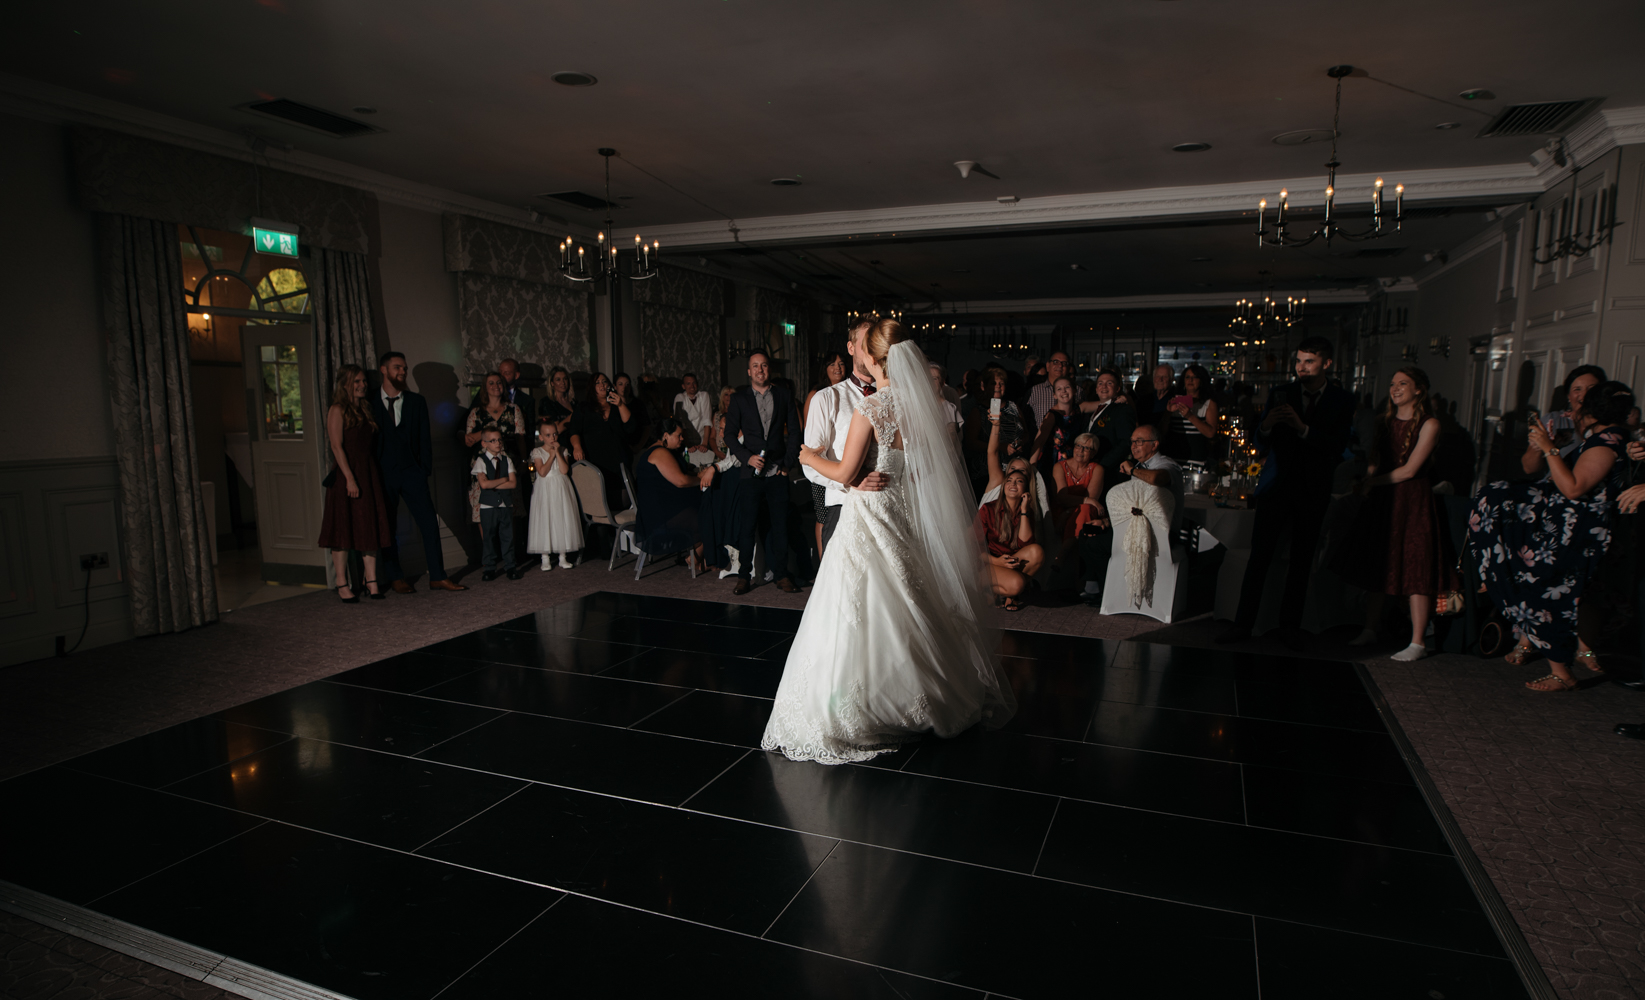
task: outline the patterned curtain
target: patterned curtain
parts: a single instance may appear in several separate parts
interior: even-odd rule
[[[180,631],[217,620],[218,606],[196,455],[189,369],[189,341],[183,292],[184,284],[175,224],[119,215],[98,215],[111,398],[120,479],[125,570],[137,636]]]
[[[316,346],[317,389],[322,403],[329,406],[337,371],[345,364],[359,365],[369,373],[376,368],[376,350],[371,316],[366,257],[362,254],[311,247],[305,276],[309,286]]]

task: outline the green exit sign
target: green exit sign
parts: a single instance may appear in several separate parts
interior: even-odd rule
[[[782,323],[784,335],[791,337],[796,336],[796,324],[787,322]]]
[[[298,234],[253,226],[254,248],[260,253],[285,256],[294,258],[299,256]]]

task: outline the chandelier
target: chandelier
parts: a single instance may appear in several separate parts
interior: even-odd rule
[[[1265,270],[1260,272],[1265,290],[1260,298],[1241,299],[1235,304],[1236,312],[1229,324],[1230,335],[1237,340],[1239,346],[1264,343],[1273,332],[1295,326],[1303,320],[1307,297],[1288,296],[1282,301],[1272,294],[1272,273]],[[1233,340],[1227,346],[1236,346]]]
[[[1380,292],[1371,298],[1359,315],[1357,332],[1361,336],[1371,337],[1404,335],[1409,329],[1408,308],[1390,306],[1386,292]]]
[[[1561,203],[1557,223],[1550,225],[1547,242],[1532,255],[1536,264],[1545,265],[1566,257],[1581,257],[1610,241],[1615,229],[1616,197],[1615,185],[1602,189],[1595,200],[1587,204],[1585,213],[1578,186],[1580,166],[1573,166],[1571,173],[1572,190],[1570,196]],[[1556,165],[1563,167],[1568,161],[1564,140],[1560,139],[1554,144],[1553,155]]]
[[[1336,80],[1335,110],[1333,117],[1331,160],[1325,164],[1328,172],[1325,194],[1325,215],[1322,225],[1306,237],[1289,236],[1286,215],[1288,207],[1288,189],[1280,192],[1275,228],[1271,233],[1265,224],[1267,199],[1259,200],[1259,228],[1256,232],[1259,238],[1259,246],[1292,247],[1305,246],[1322,237],[1328,247],[1334,237],[1356,242],[1380,238],[1401,230],[1403,214],[1403,184],[1395,185],[1395,206],[1392,230],[1384,230],[1383,193],[1384,182],[1380,177],[1375,180],[1372,191],[1372,223],[1369,228],[1356,232],[1345,230],[1333,219],[1337,169],[1341,165],[1337,158],[1342,80],[1355,70],[1351,65],[1338,65],[1327,70],[1328,75]]]
[[[610,187],[609,178],[611,157],[618,154],[613,148],[601,148],[596,151],[605,159],[605,178],[606,230],[598,233],[596,243],[591,247],[578,244],[575,237],[569,236],[560,244],[561,263],[558,270],[570,280],[584,282],[626,277],[632,280],[644,280],[657,276],[655,257],[660,257],[660,240],[647,245],[637,233],[634,238],[633,265],[626,275],[622,270],[621,259],[614,235],[608,240],[607,234],[612,228]]]

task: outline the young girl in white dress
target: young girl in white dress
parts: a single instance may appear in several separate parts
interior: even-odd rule
[[[538,434],[540,445],[532,451],[531,458],[537,476],[531,498],[528,540],[528,552],[541,555],[541,571],[552,569],[551,554],[559,554],[559,566],[564,569],[574,568],[566,554],[582,549],[584,543],[578,502],[569,475],[569,460],[559,443],[557,427],[551,418],[545,418],[539,422]]]

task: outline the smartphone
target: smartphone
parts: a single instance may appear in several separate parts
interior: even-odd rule
[[[1170,401],[1169,405],[1173,406],[1180,405],[1192,410],[1194,401],[1190,396],[1184,394],[1173,397]]]
[[[1001,406],[1002,400],[996,397],[990,400],[990,415],[995,418],[999,417],[1001,412]]]
[[[1270,405],[1276,407],[1278,406],[1287,405],[1287,398],[1284,390],[1276,390],[1271,394]]]

